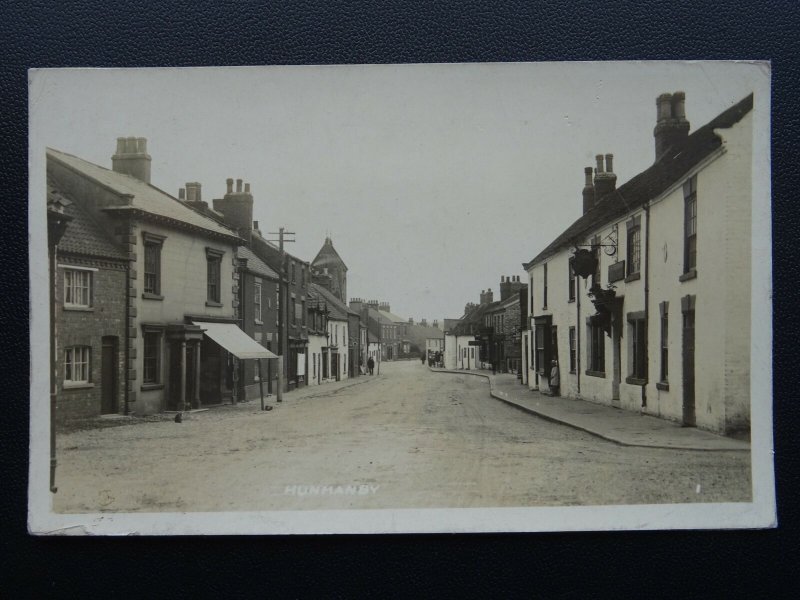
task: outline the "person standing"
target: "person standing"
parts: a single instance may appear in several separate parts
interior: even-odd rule
[[[375,374],[373,372],[375,364],[374,358],[370,356],[367,362],[367,366],[369,371],[369,374],[371,375]]]

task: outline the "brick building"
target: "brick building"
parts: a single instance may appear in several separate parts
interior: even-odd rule
[[[125,371],[126,288],[128,259],[120,244],[101,227],[82,206],[57,189],[50,180],[48,187],[48,204],[59,204],[70,220],[56,248],[55,303],[55,328],[58,333],[56,355],[57,420],[61,423],[75,419],[125,413],[125,397],[124,393]]]
[[[236,389],[234,382],[237,366],[235,356],[219,343],[222,334],[236,338],[237,322],[236,247],[243,241],[232,230],[150,184],[150,158],[144,138],[118,138],[111,170],[54,149],[47,149],[47,172],[53,185],[83,209],[103,231],[108,232],[123,249],[130,266],[121,289],[125,298],[126,330],[119,351],[125,360],[124,403],[129,412],[143,414],[217,404],[235,399]]]

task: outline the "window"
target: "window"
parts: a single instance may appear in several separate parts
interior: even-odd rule
[[[631,356],[629,361],[630,367],[630,372],[629,383],[640,383],[647,379],[647,355],[646,322],[643,314],[637,313],[629,314],[630,346]]]
[[[92,271],[87,270],[65,269],[64,274],[64,303],[65,307],[76,308],[90,308],[92,305]]]
[[[604,359],[605,349],[604,329],[597,323],[590,321],[587,332],[588,348],[587,346],[589,371],[587,374],[591,374],[604,375],[605,369],[605,363]]]
[[[641,261],[641,217],[637,217],[627,222],[627,276],[639,274]]]
[[[90,362],[91,348],[87,346],[74,346],[65,349],[64,371],[64,382],[65,386],[71,385],[88,384],[90,381]]]
[[[291,308],[292,324],[295,325],[297,324],[297,314],[298,306],[296,300],[296,298],[292,297],[291,300]]]
[[[159,329],[149,329],[145,328],[143,334],[144,349],[143,356],[143,384],[148,385],[155,385],[161,383],[161,353],[162,331]]]
[[[254,319],[259,325],[262,321],[262,288],[260,282],[254,282]]]
[[[144,297],[156,299],[161,298],[161,251],[165,237],[145,232],[143,233],[144,253]]]
[[[547,309],[548,297],[548,265],[546,262],[543,266],[543,309]]]
[[[207,304],[219,305],[221,301],[221,260],[224,253],[218,250],[211,248],[206,248],[207,264]]]
[[[599,234],[593,238],[591,243],[592,247],[592,254],[596,261],[596,265],[595,272],[593,275],[593,286],[601,286],[601,248],[600,244],[601,242]]]
[[[570,259],[568,262],[568,301],[574,301],[576,296],[576,282],[574,270],[574,260]]]
[[[569,365],[570,373],[575,373],[577,368],[576,363],[576,327],[569,327]]]
[[[529,291],[530,301],[529,314],[532,316],[534,313],[534,293],[533,276],[531,276],[529,282]]]
[[[307,325],[307,318],[306,301],[302,299],[301,304],[301,309],[302,325],[305,326]]]
[[[544,343],[545,335],[544,328],[538,325],[535,329],[535,358],[536,364],[535,366],[538,371],[542,373],[545,371],[545,358],[544,356],[545,352]]]
[[[697,243],[697,188],[696,175],[683,184],[683,188],[685,203],[684,234],[685,232],[684,247],[684,274],[696,269]]]
[[[292,284],[296,283],[296,264],[293,262],[291,262],[291,282]]]
[[[668,383],[668,302],[662,302],[660,305],[661,318],[660,319],[660,332],[661,336],[660,345],[660,382],[664,383]]]
[[[301,285],[304,286],[306,285],[306,274],[305,265],[301,265]]]

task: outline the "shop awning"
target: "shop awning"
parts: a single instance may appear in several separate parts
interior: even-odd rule
[[[236,325],[228,323],[218,323],[197,321],[192,323],[204,329],[204,334],[233,355],[240,359],[278,358],[275,354],[266,349],[250,337]]]

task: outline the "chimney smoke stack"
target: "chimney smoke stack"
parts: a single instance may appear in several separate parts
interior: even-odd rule
[[[592,177],[593,171],[592,167],[585,167],[584,171],[585,175],[585,184],[582,192],[583,200],[583,212],[584,214],[590,210],[594,206],[595,194]]]
[[[244,192],[249,194],[250,192],[250,183],[245,183],[245,185]]]
[[[656,161],[662,158],[671,148],[679,145],[689,136],[690,124],[685,117],[685,92],[679,91],[672,94],[667,93],[659,95],[656,101],[657,107],[657,121],[654,131]]]
[[[613,164],[613,154],[605,154],[606,168],[604,172],[603,165],[604,156],[601,154],[596,155],[597,169],[595,173],[594,184],[594,191],[595,203],[601,199],[605,195],[615,190],[617,176],[613,172],[612,168]]]
[[[603,173],[603,156],[602,154],[598,154],[595,158],[596,158],[596,174]]]
[[[236,182],[236,191],[237,193],[241,193],[242,191],[242,179],[237,179]]]
[[[233,181],[235,181],[231,178],[227,178],[229,179],[226,179],[226,193],[228,194],[232,194],[233,192]]]
[[[116,140],[116,151],[112,158],[112,170],[116,172],[132,176],[146,183],[150,184],[151,166],[151,158],[147,153],[147,142],[146,138],[129,137],[118,137]]]

